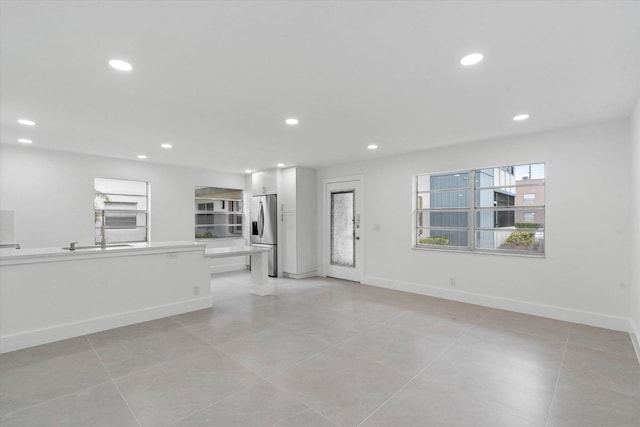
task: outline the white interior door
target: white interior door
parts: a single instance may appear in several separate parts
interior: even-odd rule
[[[326,183],[325,193],[326,219],[325,225],[326,271],[327,276],[353,281],[360,282],[364,273],[363,262],[363,241],[364,219],[362,213],[362,184],[360,179]]]

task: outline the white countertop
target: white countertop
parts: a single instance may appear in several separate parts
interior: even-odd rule
[[[206,245],[203,243],[184,241],[173,241],[171,242],[156,242],[134,243],[126,244],[129,246],[114,246],[103,249],[98,246],[84,249],[77,249],[73,251],[61,247],[39,248],[26,248],[22,249],[4,248],[0,249],[0,265],[6,265],[39,262],[72,261],[73,260],[114,256],[122,256],[135,255],[149,253],[158,253],[180,251],[200,251],[204,252]]]
[[[206,248],[204,257],[218,258],[238,256],[255,254],[270,251],[270,249],[266,248],[250,246],[235,246],[231,247],[222,247]]]

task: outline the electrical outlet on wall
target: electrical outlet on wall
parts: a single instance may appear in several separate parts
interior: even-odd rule
[[[198,286],[194,286],[193,289],[193,295],[195,296],[199,295],[200,291],[200,287]]]
[[[456,286],[456,278],[454,277],[450,277],[449,282],[449,286],[454,287]]]

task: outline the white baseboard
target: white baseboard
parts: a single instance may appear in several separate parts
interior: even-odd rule
[[[212,296],[192,299],[171,304],[146,308],[138,310],[84,320],[11,335],[0,337],[0,353],[4,353],[25,348],[84,335],[133,324],[157,319],[187,312],[208,308],[212,306]]]
[[[210,269],[210,273],[212,274],[228,272],[242,270],[246,270],[247,266],[245,262],[241,262],[243,263],[238,263],[221,265],[211,266]]]
[[[310,272],[309,272],[298,274],[289,273],[285,272],[283,273],[285,277],[287,277],[295,279],[302,279],[319,276],[317,271],[312,271]]]
[[[631,340],[635,350],[638,361],[640,364],[640,332],[637,328],[636,325],[632,324],[632,332],[630,332],[630,334]]]
[[[555,306],[533,303],[525,301],[479,294],[464,291],[431,286],[423,284],[393,280],[370,276],[363,279],[362,284],[408,292],[483,306],[517,312],[559,320],[626,332],[633,334],[633,327],[629,318],[622,317]],[[636,341],[636,352],[638,350]]]

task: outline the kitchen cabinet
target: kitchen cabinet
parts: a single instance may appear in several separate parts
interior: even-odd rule
[[[269,194],[277,194],[278,176],[278,171],[275,169],[268,170],[256,172],[252,174],[252,194],[253,196]]]
[[[310,277],[317,275],[317,238],[316,223],[317,219],[316,180],[316,170],[308,168],[294,167],[281,170],[281,188],[280,201],[282,205],[283,255],[283,271],[286,276],[296,278]]]

